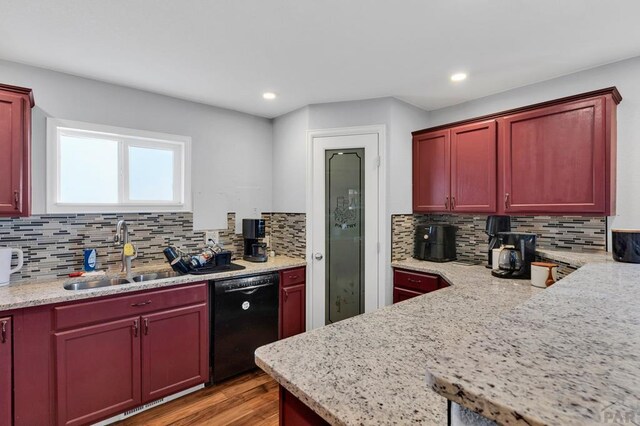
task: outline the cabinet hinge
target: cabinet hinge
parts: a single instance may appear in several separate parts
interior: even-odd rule
[[[375,160],[376,167],[378,167],[379,168],[381,164],[381,157],[379,156],[377,156]]]

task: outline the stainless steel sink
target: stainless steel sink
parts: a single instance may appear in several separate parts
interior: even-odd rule
[[[81,290],[98,288],[119,285],[128,284],[130,283],[127,279],[123,278],[116,278],[112,279],[105,279],[86,281],[68,283],[64,285],[64,289],[69,290]]]
[[[133,281],[137,282],[141,282],[155,280],[163,279],[173,277],[181,275],[174,271],[163,271],[165,272],[150,273],[138,275],[133,277]]]
[[[124,278],[115,278],[111,279],[99,279],[88,281],[84,281],[68,283],[64,285],[64,289],[69,290],[82,290],[98,288],[119,285],[130,284],[131,282]],[[181,275],[174,271],[165,271],[163,272],[149,273],[137,275],[132,278],[132,282],[143,282],[162,279],[178,276]]]

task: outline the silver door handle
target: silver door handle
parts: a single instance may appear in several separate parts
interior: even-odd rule
[[[314,256],[315,260],[318,260],[319,261],[323,259],[323,255],[320,253],[316,253]]]

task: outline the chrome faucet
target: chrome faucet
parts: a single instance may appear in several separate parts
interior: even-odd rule
[[[132,280],[131,261],[137,257],[137,248],[130,243],[130,239],[128,225],[124,219],[117,222],[116,233],[114,237],[114,241],[118,246],[122,246],[121,260],[122,264],[121,272],[126,272],[126,278],[131,281]],[[133,254],[126,255],[128,245],[132,246],[129,250],[133,249]]]

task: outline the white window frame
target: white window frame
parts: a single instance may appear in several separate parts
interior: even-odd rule
[[[191,177],[191,137],[132,129],[54,118],[47,118],[46,181],[46,213],[115,213],[138,212],[192,212]],[[119,163],[121,167],[119,179],[118,203],[64,203],[59,201],[60,187],[60,135],[73,135],[86,136],[90,134],[97,139],[101,137],[119,141]],[[174,201],[129,201],[128,159],[127,148],[133,147],[169,149],[174,151]]]

